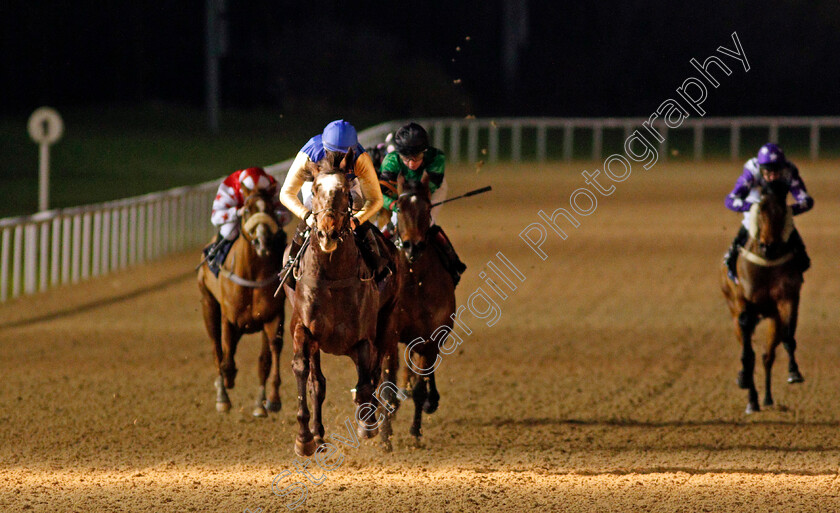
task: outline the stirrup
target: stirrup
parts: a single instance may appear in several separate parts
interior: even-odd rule
[[[730,269],[727,269],[727,275],[730,280],[734,283],[737,284],[739,283],[738,278]]]

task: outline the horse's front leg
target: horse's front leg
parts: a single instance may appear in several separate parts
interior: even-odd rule
[[[219,374],[216,379],[215,383],[216,393],[216,409],[220,412],[228,412],[231,408],[231,402],[227,393],[227,388],[233,388],[237,371],[234,358],[237,344],[241,335],[235,327],[230,323],[222,318],[221,325],[220,344],[217,344],[216,352]]]
[[[780,317],[786,322],[786,329],[782,334],[782,342],[789,356],[789,376],[787,381],[791,384],[804,382],[804,378],[800,372],[794,353],[796,349],[797,343],[795,337],[795,333],[798,321],[798,298],[779,304]]]
[[[383,420],[380,427],[380,435],[383,449],[389,453],[392,449],[392,444],[390,440],[393,433],[392,421],[401,403],[407,396],[402,392],[397,384],[397,375],[399,370],[398,347],[396,336],[389,343],[382,364],[382,376],[377,391],[377,399],[380,405],[379,409],[383,416]]]
[[[780,319],[777,317],[770,320],[766,350],[763,355],[763,359],[765,374],[765,394],[763,402],[763,406],[772,406],[774,403],[771,390],[771,383],[772,367],[774,363],[776,354],[776,350],[781,340],[781,334],[784,328]]]
[[[738,378],[738,387],[748,390],[748,404],[746,410],[747,414],[760,411],[754,380],[755,354],[751,341],[754,330],[758,320],[758,316],[748,304],[747,307],[740,314],[738,320],[741,333],[742,353],[741,357],[742,365],[742,369],[739,373]]]
[[[374,397],[375,384],[379,376],[374,376],[374,369],[380,373],[381,366],[376,361],[377,355],[372,341],[366,339],[359,341],[356,345],[355,358],[353,358],[357,368],[358,380],[356,386],[356,392],[354,401],[357,407],[357,418],[358,422],[357,431],[358,436],[364,438],[371,438],[378,433],[378,425]]]
[[[239,339],[241,338],[242,333],[229,321],[223,320],[222,327],[222,359],[220,367],[220,372],[224,380],[224,386],[230,389],[234,388],[237,371],[235,363],[235,355]]]
[[[310,347],[310,357],[309,390],[313,402],[314,424],[314,441],[317,446],[323,445],[324,441],[325,430],[322,421],[322,408],[326,392],[326,381],[321,368],[319,345],[314,341]]]
[[[213,342],[214,350],[214,357],[217,374],[214,383],[216,391],[216,409],[220,412],[228,412],[231,407],[230,400],[225,390],[222,376],[221,367],[224,356],[222,345],[222,340],[221,325],[222,319],[220,305],[202,284],[201,289],[203,295],[202,300],[202,306],[205,324],[208,334]]]
[[[280,360],[283,343],[283,333],[284,327],[282,311],[276,319],[265,325],[264,330],[264,338],[268,340],[268,345],[270,350],[269,373],[264,383],[267,395],[265,403],[265,407],[268,411],[277,412],[281,410],[282,403],[279,391],[281,383],[280,368]]]
[[[264,327],[262,334],[262,340],[261,351],[257,362],[258,378],[259,385],[252,413],[253,417],[263,418],[267,417],[267,411],[265,406],[266,400],[266,386],[271,367],[271,351],[267,334]]]
[[[436,360],[430,353],[428,346],[434,344],[430,341],[427,341],[409,355],[414,370],[421,369],[425,370],[428,369],[428,372],[415,374],[413,381],[412,397],[414,405],[414,415],[410,433],[415,439],[415,443],[419,446],[422,433],[422,414],[425,406],[429,398],[429,391],[430,377]]]
[[[295,443],[295,452],[298,456],[305,457],[311,456],[314,452],[316,447],[309,426],[310,414],[307,403],[307,381],[310,370],[310,353],[311,335],[303,323],[298,323],[294,331],[294,355],[292,365],[297,384],[299,408],[297,415],[299,429]]]

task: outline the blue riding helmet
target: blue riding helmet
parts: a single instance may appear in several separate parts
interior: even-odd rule
[[[343,120],[337,120],[328,124],[325,128],[322,134],[322,142],[324,149],[330,151],[347,152],[350,148],[354,147],[358,144],[357,133],[354,127],[349,123]]]
[[[782,149],[777,144],[771,143],[767,143],[760,148],[757,157],[757,162],[760,168],[780,168],[786,163],[786,159]]]

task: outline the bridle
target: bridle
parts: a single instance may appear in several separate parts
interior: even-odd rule
[[[240,231],[243,237],[248,241],[251,246],[256,248],[259,240],[252,235],[258,226],[265,225],[269,233],[269,237],[273,237],[281,229],[275,218],[267,212],[259,211],[241,219],[240,224]],[[253,195],[263,196],[257,191],[250,193],[246,200],[246,205]],[[268,198],[263,197],[264,200],[270,203]]]
[[[346,214],[343,224],[336,231],[338,236],[337,239],[339,242],[343,242],[345,236],[352,232],[351,224],[350,220],[354,212],[352,205],[352,196],[349,188],[346,193],[348,197],[348,206],[346,211],[341,211],[332,207],[328,207],[315,211],[311,211],[311,215],[315,218],[316,226],[318,221],[318,216],[322,215],[329,215],[336,216],[343,213]],[[312,230],[317,238],[319,230]]]
[[[400,226],[399,222],[396,227],[396,238],[395,245],[398,249],[403,250],[407,248],[401,237]],[[405,197],[415,196],[422,201],[426,201],[425,199],[420,197],[416,191],[407,191],[399,194],[396,201],[398,201]],[[428,227],[420,241],[414,248],[419,252],[425,249],[426,243],[426,239],[428,235]],[[411,260],[417,259],[415,258]]]

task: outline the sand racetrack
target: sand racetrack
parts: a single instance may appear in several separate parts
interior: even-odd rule
[[[543,262],[517,235],[543,211],[567,206],[571,192],[585,185],[579,171],[600,167],[594,164],[463,167],[450,169],[450,195],[491,183],[495,192],[445,206],[442,222],[470,268],[457,292],[460,304],[483,283],[477,274],[501,250],[527,277],[500,307],[502,316],[493,327],[467,313],[463,318],[472,330],[456,353],[444,357],[437,375],[442,398],[439,412],[424,419],[424,448],[413,448],[408,433],[410,400],[397,417],[393,454],[384,454],[373,442],[343,451],[343,462],[318,485],[309,483],[306,503],[296,511],[604,511],[840,511],[840,345],[838,341],[840,290],[837,261],[840,250],[838,161],[802,162],[800,166],[817,207],[796,221],[814,261],[803,290],[797,353],[805,384],[787,385],[787,357],[781,349],[773,377],[776,407],[748,417],[744,413],[746,393],[735,386],[740,354],[717,282],[717,265],[738,226],[739,216],[724,209],[723,198],[739,173],[740,163],[688,164],[659,163],[648,172],[639,167],[574,228],[568,227],[565,242],[550,231]],[[285,499],[271,493],[273,476],[294,468],[295,394],[287,333],[283,366],[283,410],[265,420],[248,416],[256,385],[257,335],[244,338],[238,354],[239,378],[231,396],[235,408],[227,415],[215,412],[211,347],[203,328],[193,270],[197,251],[0,306],[0,511],[273,511],[286,511]],[[349,390],[356,380],[350,359],[324,356],[326,433],[339,432],[352,410]],[[759,364],[755,375],[762,393],[763,371]]]

